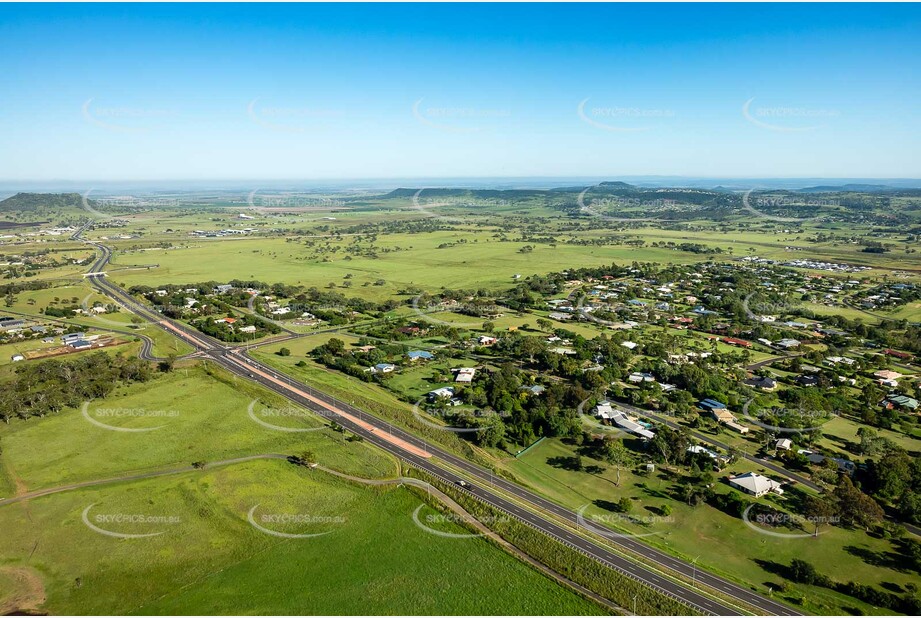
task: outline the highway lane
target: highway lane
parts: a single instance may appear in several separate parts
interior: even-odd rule
[[[660,566],[685,576],[735,598],[739,599],[772,615],[800,615],[791,608],[720,577],[698,569],[693,565],[628,536],[605,537],[607,541],[643,557]],[[388,432],[398,437],[425,445],[426,450],[434,456],[461,470],[470,477],[474,477],[486,486],[493,486],[538,509],[559,518],[576,527],[580,526],[577,513],[563,507],[521,486],[496,476],[488,470],[416,437],[400,428],[385,424]],[[309,393],[332,407],[342,409],[369,418],[373,418],[354,407],[325,393],[299,383],[247,357],[244,361],[268,371],[278,378]],[[580,548],[590,555],[597,544],[583,539],[585,545]],[[320,409],[310,401],[308,408],[324,415],[329,415],[329,409]],[[400,453],[395,453],[402,458],[409,459]],[[426,470],[431,472],[431,466],[426,466]],[[480,485],[480,491],[487,491]],[[531,521],[523,520],[531,526]]]
[[[390,425],[381,428],[379,419],[370,430],[331,410],[332,404],[324,405],[297,394],[295,390],[306,390],[316,397],[321,394],[249,359],[235,358],[233,352],[217,353],[210,355],[219,364],[235,374],[246,373],[251,368],[257,368],[288,384],[291,388],[286,389],[273,380],[251,372],[248,376],[265,387],[341,425],[367,441],[393,454],[402,460],[466,492],[485,503],[502,511],[613,569],[646,585],[669,597],[683,602],[704,613],[720,615],[736,615],[738,611],[686,587],[619,555],[592,541],[577,535],[548,518],[521,507],[490,490],[485,486],[470,482],[443,468],[429,457],[423,457],[396,446],[387,438],[393,436],[417,444],[431,454],[434,449],[423,441]],[[370,420],[374,418],[348,406],[350,410],[362,418]],[[465,488],[458,483],[461,479],[468,483]],[[339,407],[345,407],[345,403],[337,402]]]
[[[297,382],[256,361],[229,350],[222,344],[198,332],[168,320],[135,302],[128,294],[101,276],[91,276],[91,281],[104,292],[121,300],[128,309],[182,337],[209,357],[233,373],[252,380],[327,417],[331,417],[372,443],[437,477],[456,483],[460,480],[452,471],[444,469],[431,459],[406,451],[380,435],[384,432],[412,444],[418,444],[427,453],[446,461],[483,484],[470,483],[465,490],[484,502],[513,515],[521,521],[607,565],[703,612],[721,615],[736,615],[738,610],[718,602],[683,584],[677,583],[644,566],[622,557],[596,542],[574,534],[549,517],[527,510],[487,488],[496,487],[539,510],[559,518],[574,526],[579,526],[577,514],[518,485],[496,477],[489,471],[428,443],[404,431],[315,389]],[[643,557],[665,569],[674,571],[772,615],[799,615],[793,609],[710,573],[697,570],[694,566],[629,537],[616,536],[607,540]],[[109,260],[110,250],[102,245],[97,245],[103,253],[90,272],[99,272]],[[340,409],[372,425],[371,430],[336,414],[335,409]],[[252,372],[251,368],[269,374],[275,381]],[[314,400],[298,395],[294,388],[308,393]],[[276,382],[287,383],[288,389]]]

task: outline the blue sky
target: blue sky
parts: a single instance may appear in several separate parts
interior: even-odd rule
[[[0,5],[0,180],[253,179],[433,177],[618,176],[639,175],[732,176],[920,177],[921,7],[914,5],[630,5],[213,5]]]

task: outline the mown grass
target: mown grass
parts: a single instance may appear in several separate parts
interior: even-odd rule
[[[7,565],[28,564],[42,573],[48,598],[44,609],[53,614],[132,614],[147,615],[256,614],[304,615],[479,614],[599,614],[600,609],[479,538],[447,539],[420,530],[410,516],[421,501],[405,488],[370,489],[280,461],[261,461],[116,486],[76,491],[0,508],[0,523],[7,532],[0,541],[0,554]],[[90,505],[89,522],[107,531],[131,534],[162,532],[157,537],[116,539],[88,529],[81,515]],[[269,535],[248,524],[247,515],[255,505],[254,520],[267,529],[292,534],[329,533],[322,536],[287,539]],[[120,523],[99,519],[124,514],[174,518],[152,523]],[[265,520],[277,516],[302,518],[293,524]]]
[[[396,474],[395,463],[389,456],[360,442],[347,442],[343,434],[325,428],[326,422],[315,415],[269,395],[264,391],[211,366],[196,365],[158,378],[150,382],[123,387],[107,399],[91,402],[87,411],[91,418],[112,427],[134,429],[157,429],[141,432],[126,432],[107,429],[88,421],[79,410],[67,410],[44,419],[16,420],[0,428],[0,439],[3,445],[2,461],[11,463],[22,482],[31,490],[89,479],[110,477],[121,474],[266,453],[295,454],[305,450],[329,450],[329,465],[343,471],[368,477],[386,477]],[[317,431],[291,432],[275,430],[259,424],[248,415],[248,407],[254,402],[254,415],[274,425],[296,428],[321,428]]]

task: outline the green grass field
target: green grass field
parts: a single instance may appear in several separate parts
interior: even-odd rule
[[[91,402],[86,411],[92,420],[120,429],[160,428],[149,431],[127,432],[100,427],[84,417],[80,410],[69,410],[48,418],[13,422],[0,428],[0,439],[3,445],[2,461],[13,469],[19,481],[32,490],[93,478],[103,478],[173,466],[188,465],[195,461],[213,461],[264,453],[296,454],[306,449],[329,451],[327,466],[370,478],[392,476],[397,472],[395,462],[380,451],[358,442],[346,442],[343,435],[325,428],[307,432],[289,432],[267,428],[251,418],[247,410],[254,401],[254,416],[272,425],[296,428],[323,428],[326,421],[303,410],[298,411],[262,390],[218,370],[211,377],[200,365],[187,369],[179,369],[154,381],[122,388],[108,399]]]
[[[259,461],[158,479],[58,495],[0,508],[0,521],[8,532],[0,547],[0,609],[69,613],[464,614],[491,613],[584,614],[598,610],[481,540],[460,543],[420,532],[409,516],[420,500],[406,489],[371,490],[275,461]],[[350,226],[424,219],[407,200],[372,202],[365,209],[346,212],[319,210],[286,215],[262,212],[250,223],[261,235],[220,239],[191,239],[188,231],[241,226],[238,207],[143,213],[128,229],[139,238],[115,239],[122,231],[98,229],[87,234],[116,248],[109,278],[122,286],[250,279],[325,289],[378,301],[411,298],[396,293],[404,288],[502,290],[515,285],[515,277],[584,267],[641,262],[690,264],[753,255],[775,259],[812,258],[873,266],[859,278],[890,276],[892,270],[921,271],[921,253],[904,254],[898,233],[876,236],[897,247],[889,254],[865,254],[858,243],[814,240],[816,232],[867,234],[868,229],[809,223],[799,233],[760,220],[736,228],[702,220],[685,226],[605,229],[532,204],[515,204],[473,214],[449,206],[439,213],[468,217],[465,223],[425,233],[387,232],[338,236]],[[323,465],[370,479],[396,475],[397,462],[382,452],[325,427],[318,417],[289,413],[259,417],[298,433],[269,428],[253,419],[248,408],[288,410],[286,403],[218,370],[190,362],[150,383],[121,388],[105,401],[90,402],[85,418],[79,409],[0,427],[0,492],[4,495],[63,484],[264,453],[316,452]],[[608,469],[598,476],[566,469],[574,449],[557,440],[546,440],[519,459],[502,460],[508,472],[558,502],[575,509],[590,503],[589,514],[612,516],[611,503],[629,496],[635,517],[650,517],[648,526],[618,520],[618,527],[634,533],[654,533],[647,541],[762,592],[781,582],[761,561],[788,564],[793,557],[805,559],[834,579],[903,589],[913,576],[891,567],[891,543],[859,532],[831,528],[815,539],[779,539],[751,532],[739,519],[704,505],[693,508],[673,498],[673,482],[656,474],[648,478]],[[335,335],[353,345],[356,336],[320,334],[255,349],[253,355],[296,378],[416,431],[410,405],[383,388],[324,369],[312,361],[296,368],[310,350]],[[50,304],[109,302],[81,278],[85,265],[40,270],[36,278],[54,282],[52,289],[17,293],[12,310],[34,315]],[[287,541],[261,533],[247,524],[245,514],[253,504],[277,511],[344,516],[345,524],[327,536]],[[91,532],[80,519],[81,510],[94,503],[99,511],[177,515],[179,522],[158,537],[120,540]],[[389,378],[396,394],[413,399],[439,385],[428,381],[435,370],[474,362],[446,356],[433,363],[403,369]],[[875,608],[824,589],[795,586],[805,596],[803,610],[813,613],[880,613]],[[823,445],[840,452],[856,438],[857,424],[837,417],[824,427]],[[193,349],[146,323],[137,332],[154,339],[156,355],[187,354]],[[75,317],[68,323],[96,329],[132,329],[131,314]],[[691,349],[740,350],[693,332],[665,329]],[[74,256],[90,257],[86,246],[62,239],[24,244],[16,252],[52,246]],[[540,311],[526,315],[508,313],[494,320],[496,331],[535,325]],[[30,342],[0,346],[0,380],[12,370],[11,354],[43,345]],[[649,245],[653,242],[698,243],[724,252],[711,256]],[[805,303],[803,308],[874,322],[875,318],[854,309]],[[38,610],[28,606],[30,577],[44,585],[50,601]],[[483,320],[445,312],[430,316],[480,332]],[[553,324],[589,338],[607,329],[591,322]],[[520,240],[527,221],[556,239],[555,243]],[[914,303],[884,314],[894,318],[921,319],[921,308]],[[720,439],[753,452],[758,440],[721,432]],[[880,433],[915,451],[916,441],[894,432]],[[777,355],[756,344],[747,363]],[[666,503],[672,510],[669,520],[654,517]],[[644,248],[619,243],[633,238],[647,241]],[[135,353],[139,342],[112,349]],[[291,356],[275,355],[282,346],[291,349]],[[646,326],[636,329],[647,335],[659,327]]]
[[[127,484],[70,492],[0,508],[0,523],[7,532],[0,541],[0,553],[7,568],[28,570],[39,577],[49,600],[42,609],[53,614],[257,614],[305,615],[396,614],[598,614],[601,610],[480,538],[452,539],[424,532],[413,523],[412,512],[423,502],[405,488],[370,489],[280,461],[263,461]],[[287,534],[328,534],[306,538],[280,538],[261,531],[248,523],[248,513],[255,507],[253,520],[263,528]],[[82,519],[88,506],[87,520],[99,529],[122,534],[162,534],[143,538],[116,538],[91,530]],[[110,519],[126,515],[162,518],[153,523],[114,522]],[[5,581],[0,590],[9,593],[16,585]],[[425,507],[422,517],[435,512]],[[447,530],[461,531],[452,523]]]

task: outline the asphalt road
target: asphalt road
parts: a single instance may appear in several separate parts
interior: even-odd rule
[[[797,474],[776,463],[746,453],[737,449],[737,453],[745,459],[787,478],[802,484],[816,491],[824,491],[821,487],[802,475]],[[617,406],[638,416],[644,416],[666,425],[674,429],[685,429],[687,428],[666,416],[617,401]],[[720,441],[705,434],[691,430],[690,432],[693,437],[712,446],[718,447],[728,452],[732,449],[731,445]]]
[[[258,382],[266,388],[337,422],[363,438],[408,463],[458,487],[485,503],[509,514],[524,523],[625,575],[635,579],[665,595],[680,601],[704,613],[719,615],[738,615],[738,610],[703,594],[690,586],[675,581],[645,566],[621,556],[595,541],[575,534],[557,522],[556,517],[575,527],[580,526],[577,514],[518,485],[494,476],[490,471],[461,458],[313,388],[295,381],[254,360],[227,348],[224,344],[180,324],[170,321],[137,303],[125,292],[101,276],[90,276],[91,282],[104,293],[116,298],[131,311],[181,337],[215,362],[238,376]],[[800,615],[792,608],[708,572],[627,536],[612,536],[606,541],[641,556],[666,571],[673,571],[771,615]],[[434,457],[421,457],[400,447],[382,436],[383,432],[419,447]],[[101,272],[112,253],[106,246],[96,245],[103,253],[89,272]],[[464,472],[466,478],[462,479],[449,468],[443,467],[439,459]],[[358,417],[365,423],[357,424],[340,415],[339,411]],[[494,490],[499,489],[515,498],[514,503]],[[251,369],[270,375],[273,379],[254,373]],[[528,505],[538,513],[520,506],[519,502]],[[309,394],[312,399],[301,396],[296,390]]]

